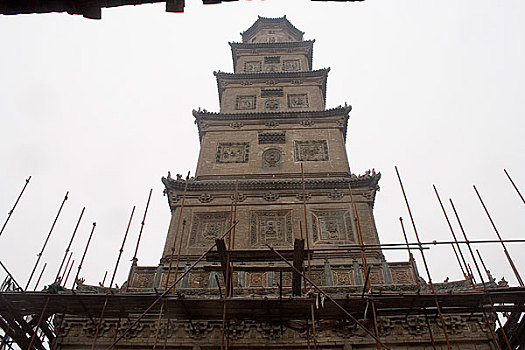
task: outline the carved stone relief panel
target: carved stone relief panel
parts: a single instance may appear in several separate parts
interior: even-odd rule
[[[309,107],[308,96],[307,94],[289,94],[288,96],[287,94],[288,103],[288,107],[291,108],[302,108]]]
[[[411,270],[409,269],[401,269],[395,268],[397,269],[391,269],[392,279],[394,284],[409,284],[414,283],[412,276]]]
[[[244,63],[244,72],[250,73],[253,72],[261,72],[261,69],[262,65],[260,61],[248,61]]]
[[[248,162],[249,156],[249,142],[244,142],[236,143],[228,142],[226,143],[219,143],[217,148],[216,161],[218,163],[244,163]]]
[[[300,60],[296,59],[292,60],[284,60],[282,64],[282,70],[285,71],[300,71]]]
[[[370,272],[369,279],[371,284],[383,284],[385,283],[383,273],[384,272],[380,269],[372,269]]]
[[[353,242],[353,237],[350,213],[345,209],[333,209],[331,210],[312,210],[312,227],[314,244],[345,244]]]
[[[328,161],[329,159],[327,140],[310,140],[308,141],[294,141],[295,161]]]
[[[251,213],[251,243],[252,247],[262,247],[266,243],[267,243],[273,246],[291,246],[292,242],[291,210],[277,210],[275,211],[255,211]]]
[[[190,272],[188,280],[188,287],[191,288],[207,288],[209,283],[209,273],[207,272]]]
[[[246,286],[249,287],[266,287],[267,283],[267,273],[265,272],[248,272],[246,275]]]
[[[265,150],[262,155],[262,163],[263,168],[267,169],[270,168],[278,168],[281,166],[282,162],[282,153],[281,149],[277,148],[271,148],[266,150]]]
[[[239,110],[254,110],[256,107],[256,96],[254,95],[241,95],[236,97],[236,109]]]
[[[142,273],[138,272],[133,275],[133,279],[131,285],[131,287],[136,288],[153,288],[155,274],[153,273]]]
[[[227,221],[229,217],[229,212],[219,212],[217,213],[198,213],[194,215],[190,235],[189,247],[208,247],[209,245],[214,243],[215,239],[221,236],[225,232],[227,225]]]
[[[267,111],[275,111],[279,110],[279,100],[274,99],[270,99],[266,101],[265,100],[264,109]]]
[[[332,273],[333,273],[333,277],[334,285],[339,286],[343,286],[354,285],[355,283],[354,274],[353,270],[333,270]]]
[[[162,273],[160,281],[160,287],[165,288],[170,287],[176,281],[176,277],[174,273],[172,272],[170,275],[169,281],[167,285],[166,282],[168,275],[167,271]],[[182,285],[182,281],[179,281],[176,286],[176,288],[180,288]]]

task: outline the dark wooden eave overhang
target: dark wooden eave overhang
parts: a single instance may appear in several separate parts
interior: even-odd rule
[[[277,120],[283,123],[291,122],[295,123],[302,119],[316,120],[339,116],[343,118],[343,124],[341,128],[346,141],[349,114],[353,106],[347,105],[345,106],[341,106],[321,111],[273,112],[245,113],[222,113],[210,112],[203,110],[193,110],[192,113],[195,118],[195,123],[197,124],[199,136],[199,140],[201,141],[204,132],[202,124],[208,121],[232,121],[259,120]]]
[[[229,44],[231,48],[234,68],[235,69],[239,55],[237,54],[241,50],[246,50],[269,49],[282,49],[307,48],[307,56],[310,69],[312,68],[313,60],[313,45],[316,40],[306,40],[308,41],[286,42],[262,43],[244,43],[230,42]]]
[[[297,41],[301,41],[303,38],[304,32],[300,31],[287,20],[286,15],[282,17],[276,18],[270,18],[258,16],[258,18],[254,24],[244,32],[240,33],[242,37],[243,42],[248,42],[257,31],[269,25],[275,25],[275,24],[284,26],[289,32]]]
[[[224,84],[225,81],[232,81],[239,80],[243,81],[250,80],[294,79],[309,78],[322,78],[322,84],[321,88],[324,100],[326,104],[326,96],[327,78],[330,68],[324,68],[319,70],[295,72],[269,72],[247,73],[228,73],[219,71],[213,73],[216,77],[219,96],[219,100],[222,101],[222,93],[225,89]]]

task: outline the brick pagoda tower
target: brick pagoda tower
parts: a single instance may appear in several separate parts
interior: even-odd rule
[[[172,216],[160,264],[156,267],[132,266],[125,294],[108,306],[114,312],[99,325],[97,348],[104,349],[118,338],[118,349],[161,347],[171,349],[297,349],[380,349],[382,342],[392,349],[447,349],[447,336],[453,349],[492,349],[494,319],[467,308],[460,312],[450,311],[440,320],[427,284],[419,276],[412,261],[388,262],[384,258],[374,220],[373,209],[380,174],[371,171],[358,176],[351,173],[345,146],[350,107],[346,105],[327,109],[325,105],[328,69],[314,70],[312,66],[313,41],[303,40],[303,34],[285,18],[260,18],[242,34],[242,43],[231,43],[234,73],[215,72],[221,111],[215,113],[200,109],[194,111],[201,147],[195,176],[187,179],[180,175],[162,178]],[[59,348],[79,349],[92,342],[96,323],[85,318],[68,316],[58,339]],[[467,281],[437,284],[439,292],[472,288]],[[139,317],[140,313],[161,293],[174,284],[171,291]],[[295,270],[278,256],[270,247],[292,262]],[[214,244],[218,245],[202,260],[195,262]],[[335,300],[346,309],[346,314],[336,307]],[[225,239],[218,240],[235,224]],[[446,308],[454,310],[454,300]],[[227,288],[225,281],[231,281],[231,288]]]

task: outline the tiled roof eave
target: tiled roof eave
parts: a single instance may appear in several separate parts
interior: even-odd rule
[[[253,190],[276,190],[301,189],[303,185],[301,177],[290,179],[235,179],[199,180],[195,179],[188,182],[187,191],[229,191],[237,188],[242,191]],[[381,176],[380,172],[367,175],[363,175],[357,176],[353,174],[345,177],[323,178],[309,178],[304,180],[305,189],[332,189],[336,188],[343,189],[348,189],[349,183],[352,189],[365,188],[371,188],[377,191],[377,186]],[[165,186],[166,190],[183,191],[185,186],[185,181],[162,177],[162,181]]]

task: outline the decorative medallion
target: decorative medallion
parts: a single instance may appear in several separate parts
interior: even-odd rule
[[[343,197],[343,193],[340,191],[336,189],[335,189],[329,193],[328,196],[331,200],[341,200]]]
[[[279,100],[271,99],[266,101],[264,107],[266,111],[274,111],[279,110]]]
[[[279,194],[270,192],[264,194],[263,199],[267,201],[275,201],[279,198]]]
[[[302,202],[304,201],[308,201],[312,196],[311,194],[307,192],[305,193],[301,193],[303,192],[296,194],[296,198]]]
[[[351,222],[351,218],[347,209],[334,209],[332,210],[312,210],[312,223],[313,239],[315,244],[346,244],[354,242]]]
[[[303,120],[299,123],[303,126],[307,127],[311,127],[315,124],[312,120],[308,119],[309,120]]]
[[[311,140],[307,141],[294,141],[295,157],[295,161],[328,161],[329,159],[327,141],[325,140]]]
[[[248,61],[244,63],[244,72],[250,73],[255,72],[261,72],[261,69],[262,65],[260,61]]]
[[[292,245],[292,235],[291,210],[279,210],[275,211],[256,211],[251,213],[251,243],[252,247],[262,247],[266,244],[269,244],[273,246],[285,246],[287,247]]]
[[[213,196],[210,194],[204,193],[199,196],[199,201],[202,203],[208,203],[212,201],[213,200]]]
[[[277,127],[279,124],[279,122],[274,120],[270,120],[265,122],[265,126],[269,127],[270,128]]]
[[[227,225],[227,221],[229,217],[229,212],[219,212],[217,213],[198,213],[194,215],[190,235],[189,246],[194,247],[207,247],[214,242],[215,239],[220,237],[225,232]]]
[[[241,122],[232,122],[231,124],[230,122],[230,127],[236,129],[242,128],[245,125]]]
[[[248,162],[249,152],[249,143],[247,142],[235,143],[229,142],[227,143],[219,143],[217,148],[216,161],[218,163],[244,163]]]
[[[252,110],[256,108],[256,96],[252,95],[242,95],[236,97],[236,109],[239,110]]]
[[[236,200],[238,202],[242,202],[246,200],[247,196],[245,194],[241,193],[235,193],[230,196],[231,200]]]
[[[296,59],[292,60],[284,60],[282,64],[282,70],[285,71],[300,71],[300,60]]]
[[[276,168],[280,167],[282,160],[281,150],[278,148],[272,148],[265,150],[262,155],[263,167],[264,168]]]

